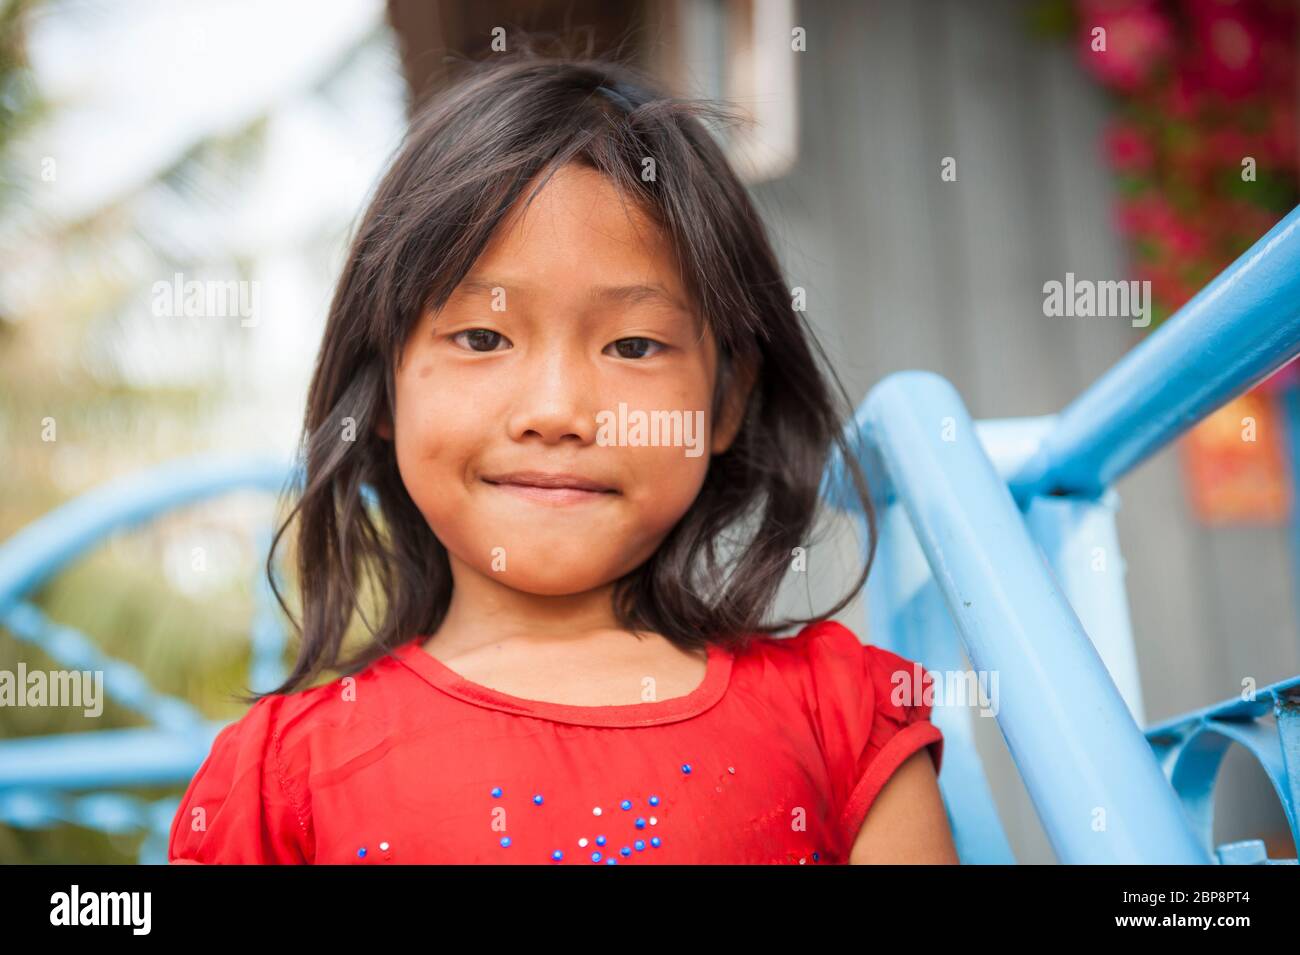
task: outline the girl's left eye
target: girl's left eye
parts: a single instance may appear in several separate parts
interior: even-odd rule
[[[616,347],[619,357],[633,359],[639,359],[645,357],[647,348],[652,347],[662,349],[666,346],[654,340],[642,337],[619,339],[608,347]]]

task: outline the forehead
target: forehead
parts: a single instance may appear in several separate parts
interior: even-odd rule
[[[688,305],[676,256],[666,233],[632,198],[621,195],[618,188],[598,171],[573,163],[558,169],[528,204],[527,197],[536,184],[531,182],[494,234],[459,291],[478,292],[489,277],[506,286],[535,286],[542,289],[600,291],[634,303],[648,302],[658,297],[681,306]]]

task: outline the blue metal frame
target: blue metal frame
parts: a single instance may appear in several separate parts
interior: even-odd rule
[[[1300,676],[1255,691],[1250,697],[1230,700],[1153,726],[1146,734],[1190,817],[1195,831],[1205,849],[1213,852],[1213,788],[1222,759],[1231,743],[1239,744],[1257,760],[1274,787],[1294,840],[1300,844]],[[1270,714],[1275,719],[1272,727],[1259,719]],[[1234,850],[1240,857],[1243,844],[1234,844]],[[1257,856],[1250,861],[1267,861]]]
[[[72,500],[17,533],[0,548],[0,619],[7,615],[17,601],[113,533],[145,522],[167,512],[214,496],[245,488],[273,492],[282,490],[299,475],[289,464],[273,459],[201,455],[114,481]]]
[[[206,455],[173,463],[105,485],[68,503],[28,526],[0,547],[0,622],[20,640],[37,647],[65,670],[104,672],[104,691],[110,698],[150,719],[152,726],[0,741],[0,823],[33,830],[67,822],[113,834],[147,833],[139,857],[146,863],[166,863],[166,838],[179,801],[174,796],[149,803],[119,792],[86,790],[149,785],[185,785],[203,761],[223,723],[206,720],[186,702],[158,693],[138,669],[104,655],[91,639],[73,628],[52,622],[23,597],[112,535],[172,510],[240,489],[275,492],[287,489],[302,476],[293,466],[270,459],[231,458]],[[252,686],[273,686],[282,679],[284,635],[270,589],[259,563],[256,618],[253,622],[250,682]],[[269,533],[262,535],[263,553],[269,545]]]
[[[1300,211],[1297,207],[1140,345],[1131,351],[1060,414],[1056,428],[1010,483],[1017,500],[1054,492],[1087,495],[1098,494],[1187,429],[1300,354]]]
[[[956,391],[939,377],[922,371],[891,374],[867,395],[848,437],[868,475],[879,514],[879,557],[867,585],[871,640],[915,659],[942,680],[971,666],[977,673],[996,674],[1003,694],[996,720],[1061,862],[1267,862],[1258,843],[1213,848],[1209,803],[1222,751],[1232,741],[1253,752],[1281,797],[1298,846],[1295,808],[1300,762],[1297,746],[1295,680],[1269,687],[1254,704],[1227,704],[1141,732],[1143,711],[1114,519],[1119,500],[1111,485],[1213,410],[1300,354],[1300,215],[1294,209],[1217,279],[1057,416],[972,424]],[[963,863],[1014,861],[975,747],[972,706],[953,706],[940,695],[933,714],[947,741],[940,782]],[[822,489],[829,503],[856,511],[841,460],[833,460]],[[1258,720],[1272,705],[1276,726]]]
[[[1177,798],[1099,655],[1033,539],[1004,479],[996,472],[957,393],[945,380],[927,372],[893,374],[872,391],[858,418],[883,467],[876,483],[884,505],[901,505],[975,672],[997,675],[1001,691],[997,719],[1058,858],[1064,863],[1209,863],[1181,812]],[[943,790],[950,806],[963,802],[954,773]],[[968,830],[956,820],[953,827],[965,841]],[[921,654],[921,661],[934,671],[935,664]]]

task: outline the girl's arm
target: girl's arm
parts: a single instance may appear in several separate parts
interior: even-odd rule
[[[928,746],[913,754],[894,772],[875,799],[854,842],[849,859],[850,864],[959,864],[930,753]]]

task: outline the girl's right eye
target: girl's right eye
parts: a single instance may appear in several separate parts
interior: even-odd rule
[[[496,350],[496,345],[502,341],[509,341],[499,333],[489,329],[477,328],[463,331],[451,336],[451,340],[455,341],[465,336],[468,347],[471,351],[482,352],[490,352]]]

